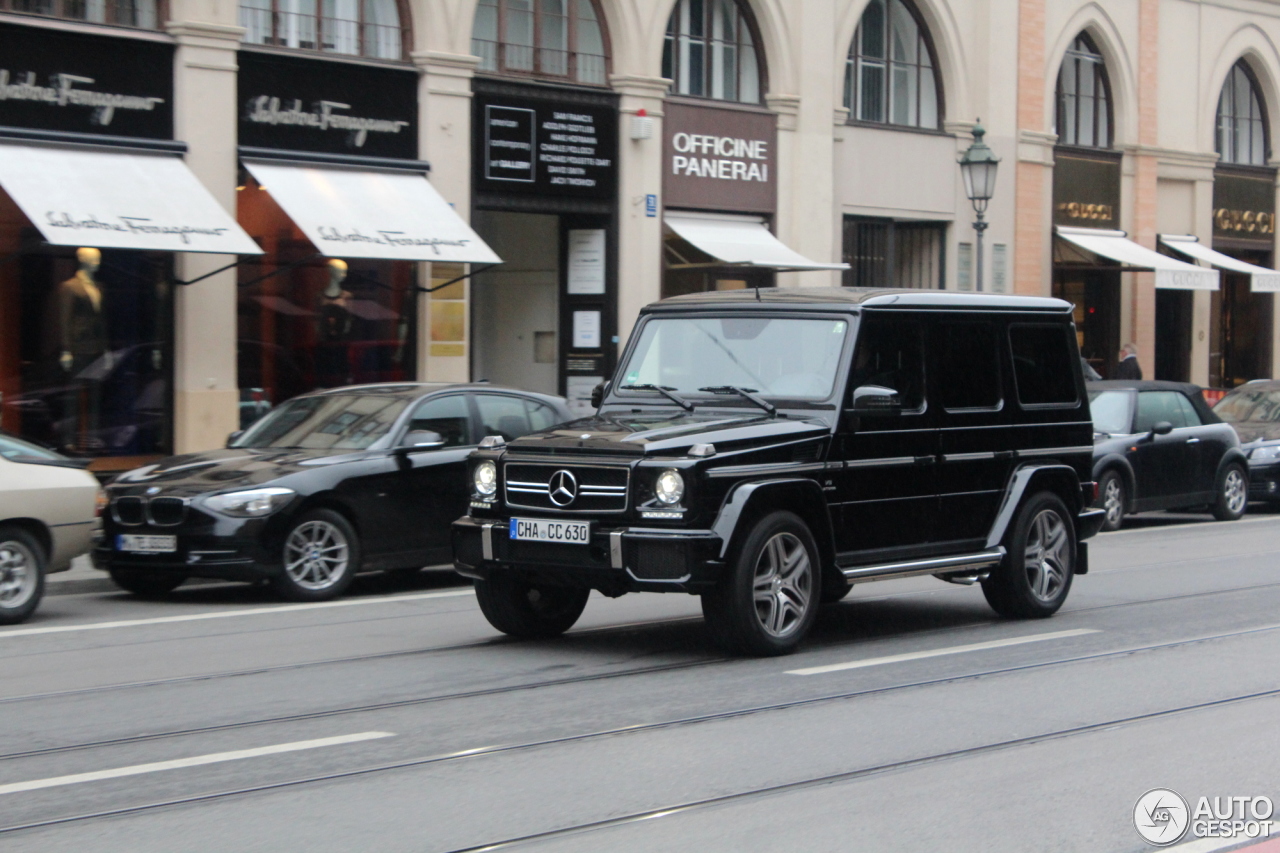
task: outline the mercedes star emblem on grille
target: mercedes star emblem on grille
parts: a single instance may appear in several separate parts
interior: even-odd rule
[[[554,473],[549,480],[547,488],[550,499],[555,505],[562,507],[570,505],[577,498],[578,486],[576,480],[571,472],[566,470],[559,470]]]

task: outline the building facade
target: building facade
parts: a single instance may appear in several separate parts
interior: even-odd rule
[[[660,0],[141,0],[0,0],[0,159],[0,277],[0,423],[6,429],[93,459],[98,470],[120,469],[163,454],[211,447],[280,400],[313,388],[368,381],[487,379],[565,395],[582,412],[644,303],[683,292],[756,286],[900,286],[1057,295],[1075,302],[1082,353],[1105,376],[1123,343],[1136,342],[1144,374],[1224,388],[1275,373],[1280,344],[1274,301],[1276,170],[1271,148],[1280,96],[1280,5],[1188,0]],[[88,203],[125,164],[187,204],[170,213],[207,218],[184,233]],[[981,245],[957,164],[979,121],[1002,164]],[[81,206],[75,217],[53,204],[53,186]]]

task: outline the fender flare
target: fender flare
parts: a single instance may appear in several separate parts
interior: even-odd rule
[[[740,532],[740,522],[758,494],[786,489],[801,492],[824,511],[817,513],[799,513],[810,525],[811,531],[818,545],[824,565],[835,566],[834,536],[826,500],[819,482],[806,478],[788,478],[746,482],[735,485],[726,497],[711,529],[721,538],[720,559],[725,559],[733,542]]]
[[[1126,511],[1130,510],[1137,496],[1136,481],[1136,475],[1128,459],[1117,453],[1111,453],[1094,462],[1092,473],[1095,482],[1100,482],[1102,473],[1110,468],[1118,468],[1124,478],[1127,491]]]
[[[1016,469],[1006,490],[1004,499],[986,539],[985,547],[990,550],[1001,544],[1025,495],[1029,492],[1033,484],[1046,479],[1068,477],[1075,484],[1073,493],[1078,496],[1079,492],[1079,476],[1073,467],[1059,463],[1032,463]],[[1079,497],[1067,500],[1068,509],[1074,513],[1079,513],[1082,507],[1078,505]]]
[[[1249,470],[1247,457],[1239,447],[1233,447],[1228,449],[1219,462],[1215,475],[1213,487],[1216,492],[1218,487],[1218,483],[1223,471],[1228,464],[1237,463],[1244,468],[1246,480],[1248,482]]]

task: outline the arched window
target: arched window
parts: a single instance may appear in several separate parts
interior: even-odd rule
[[[40,15],[74,20],[150,29],[158,29],[168,16],[162,0],[0,0],[0,11]]]
[[[1265,166],[1268,154],[1265,118],[1256,80],[1245,62],[1241,60],[1234,65],[1223,86],[1217,108],[1216,131],[1216,149],[1223,163]]]
[[[246,28],[245,42],[376,58],[398,60],[404,58],[406,37],[397,0],[240,0],[240,24]]]
[[[904,0],[871,0],[864,12],[854,36],[847,59],[844,102],[854,120],[937,129],[941,112],[936,66],[926,30],[913,7]]]
[[[599,12],[593,0],[479,0],[473,25],[472,52],[480,58],[479,70],[497,73],[563,79],[594,85],[605,85],[607,81],[607,44]]]
[[[677,94],[748,103],[759,103],[761,98],[761,61],[757,53],[753,25],[748,13],[734,0],[678,0],[668,24],[663,51],[662,74],[673,81],[672,91]]]
[[[1057,83],[1057,131],[1059,144],[1087,147],[1106,148],[1111,146],[1112,137],[1111,100],[1104,59],[1086,34],[1081,33],[1071,44],[1064,57]]]

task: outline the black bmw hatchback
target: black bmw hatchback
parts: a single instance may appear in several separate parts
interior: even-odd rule
[[[109,506],[101,543],[94,551],[94,563],[128,591],[147,596],[166,594],[190,577],[271,582],[280,595],[293,600],[314,601],[340,596],[357,572],[409,570],[450,561],[450,523],[466,511],[470,485],[463,462],[482,436],[499,435],[506,439],[549,428],[572,417],[561,398],[481,384],[465,385],[398,384],[348,387],[307,394],[284,403],[242,433],[233,434],[225,449],[177,456],[128,472],[108,487]]]

